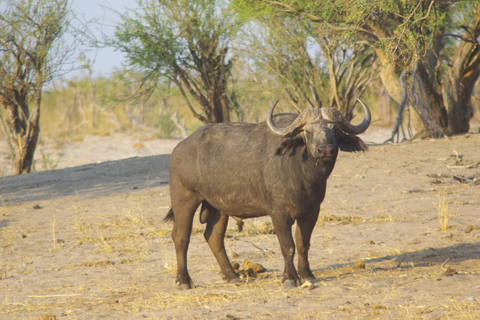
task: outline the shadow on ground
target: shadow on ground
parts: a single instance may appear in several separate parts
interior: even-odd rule
[[[155,187],[168,184],[170,154],[145,157],[136,157],[122,160],[105,162],[97,164],[90,164],[82,166],[51,171],[37,172],[19,176],[10,176],[0,177],[0,201],[10,203],[20,203],[52,199],[53,198],[80,194],[89,198],[94,198],[107,195],[113,195],[122,191]]]
[[[364,260],[364,263],[373,270],[385,271],[398,269],[399,268],[408,268],[413,266],[417,267],[438,265],[442,265],[448,262],[458,263],[470,260],[480,260],[480,243],[464,243],[440,248],[426,248],[421,250],[404,253],[397,255],[390,255],[374,259]],[[335,264],[322,268],[313,269],[314,272],[318,272],[343,268],[349,266],[353,267],[354,263],[344,263],[340,264]],[[386,266],[382,266],[382,262],[391,262]]]

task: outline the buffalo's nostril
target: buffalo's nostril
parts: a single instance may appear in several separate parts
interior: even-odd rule
[[[332,157],[334,152],[334,149],[332,145],[328,144],[329,145],[322,145],[317,148],[317,151],[320,157]]]

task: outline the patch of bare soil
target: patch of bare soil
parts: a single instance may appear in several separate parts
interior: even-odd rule
[[[312,238],[310,261],[316,280],[302,288],[284,289],[280,282],[283,269],[283,258],[268,218],[248,220],[244,231],[238,234],[233,220],[226,239],[227,254],[240,266],[249,261],[267,268],[263,273],[244,271],[243,281],[235,284],[224,283],[218,265],[203,237],[204,226],[195,221],[189,253],[189,268],[196,287],[191,291],[178,291],[174,283],[176,261],[170,234],[171,224],[161,222],[169,208],[168,155],[140,157],[18,176],[0,177],[0,319],[38,319],[52,315],[59,319],[328,319],[480,319],[480,133],[449,138],[373,146],[365,153],[341,153],[329,183],[320,218]]]

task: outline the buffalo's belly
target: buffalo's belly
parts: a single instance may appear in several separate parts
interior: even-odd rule
[[[243,218],[263,216],[267,214],[260,186],[263,185],[261,153],[257,148],[252,147],[248,137],[242,136],[233,141],[215,144],[209,148],[205,148],[200,151],[197,158],[197,164],[200,177],[197,190],[205,200],[218,210],[229,215]]]
[[[215,208],[223,213],[240,218],[247,218],[258,217],[267,215],[267,211],[263,203],[263,199],[259,193],[247,188],[239,188],[233,189],[225,188],[221,190],[213,190],[211,189],[202,193],[202,197]]]

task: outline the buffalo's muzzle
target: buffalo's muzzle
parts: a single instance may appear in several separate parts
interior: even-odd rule
[[[328,145],[322,145],[317,148],[318,157],[321,158],[334,158],[335,153],[335,149],[334,148],[331,144],[326,144]]]

